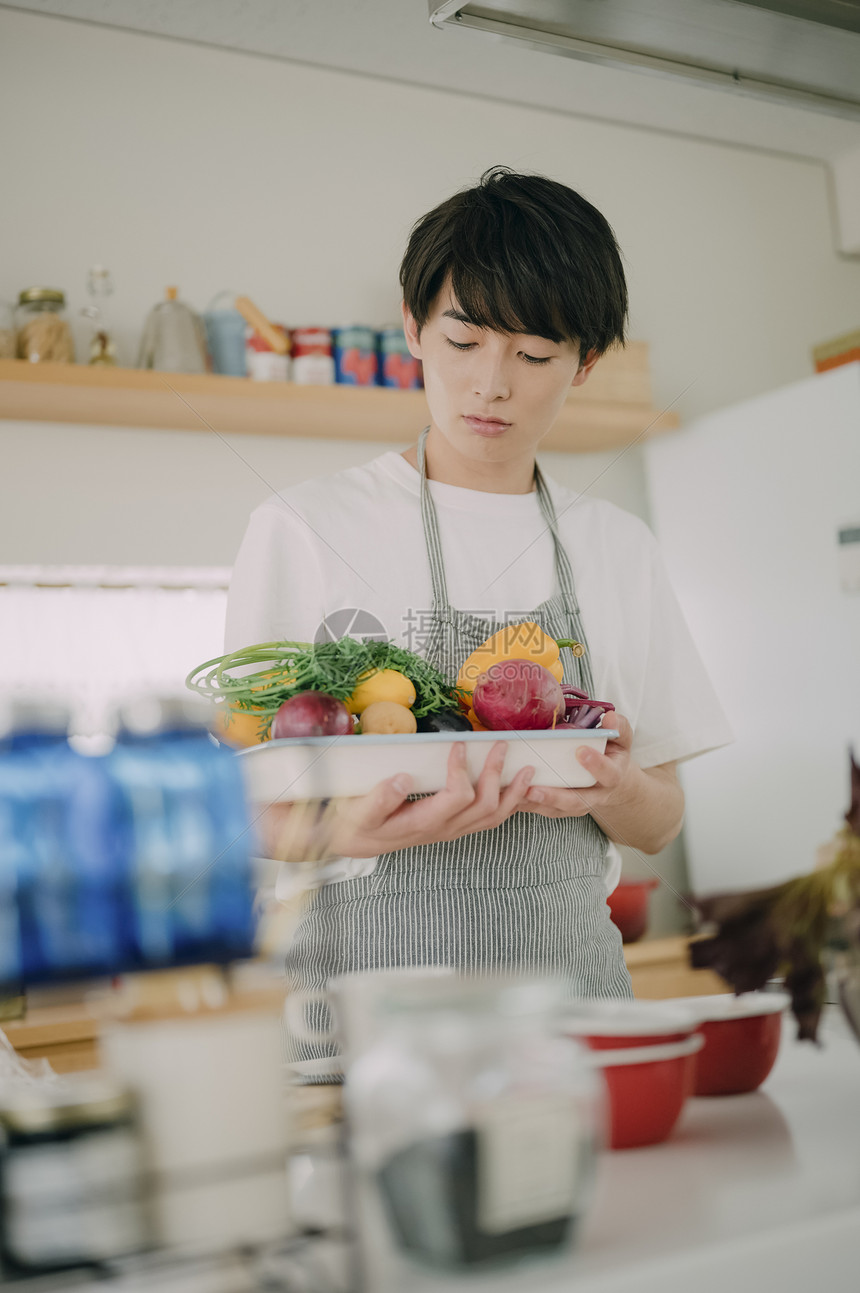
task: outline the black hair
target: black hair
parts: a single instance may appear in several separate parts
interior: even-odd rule
[[[439,293],[448,276],[459,307],[475,326],[509,334],[520,333],[579,343],[581,362],[590,350],[602,354],[615,344],[624,346],[628,296],[621,255],[612,229],[604,216],[575,190],[543,176],[516,173],[505,166],[496,166],[484,172],[478,185],[455,194],[415,222],[399,272],[403,298],[420,331],[426,323]]]

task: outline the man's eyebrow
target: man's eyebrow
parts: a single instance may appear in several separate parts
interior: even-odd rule
[[[442,318],[449,318],[474,327],[473,321],[464,312],[451,308],[443,312]]]
[[[470,326],[477,327],[473,320],[466,314],[452,307],[442,313],[442,318],[450,318],[454,320]],[[561,343],[553,337],[545,336],[536,333],[532,334],[523,333],[518,335],[535,336],[537,339],[557,345]]]

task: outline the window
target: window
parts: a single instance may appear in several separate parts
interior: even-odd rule
[[[195,666],[222,653],[229,568],[0,567],[0,694],[56,699],[72,707],[72,731],[80,748],[97,748],[111,731],[114,705],[142,692],[182,693],[186,675]]]

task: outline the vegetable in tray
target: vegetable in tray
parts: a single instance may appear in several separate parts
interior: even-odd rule
[[[234,744],[251,745],[267,739],[271,736],[343,734],[347,731],[341,712],[329,706],[318,707],[322,695],[341,704],[351,714],[360,715],[374,703],[385,702],[398,705],[415,721],[446,712],[456,716],[460,711],[460,693],[444,674],[420,656],[390,642],[365,642],[346,636],[334,642],[314,643],[286,641],[253,645],[203,663],[189,674],[185,685],[209,699],[221,703],[217,733]],[[273,722],[284,706],[303,697],[302,707],[289,710],[273,731]],[[311,734],[307,726],[320,728]]]
[[[563,683],[562,647],[580,656],[585,648],[573,640],[553,640],[535,623],[512,624],[492,636],[466,659],[455,684],[422,657],[391,642],[363,642],[346,636],[334,642],[314,643],[285,641],[257,644],[209,661],[192,670],[185,682],[189,688],[219,703],[216,735],[234,745],[253,745],[269,739],[331,735],[510,730],[541,730],[569,727],[581,729],[597,727],[612,704],[591,699],[582,689]]]

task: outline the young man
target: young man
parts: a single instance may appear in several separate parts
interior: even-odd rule
[[[593,789],[559,790],[540,786],[540,767],[526,770],[501,790],[504,743],[492,746],[477,786],[467,780],[462,743],[453,752],[445,790],[412,800],[408,777],[394,777],[340,813],[331,845],[338,859],[308,903],[286,968],[295,989],[316,992],[336,973],[389,966],[446,964],[463,970],[544,969],[564,976],[572,995],[625,996],[631,992],[620,940],[606,907],[607,874],[618,866],[612,841],[655,854],[679,834],[684,799],[674,771],[677,762],[729,742],[731,734],[668,583],[652,534],[642,521],[607,502],[571,492],[541,474],[534,455],[573,385],[582,385],[601,354],[624,339],[628,294],[617,243],[605,218],[577,193],[549,179],[493,168],[476,185],[442,203],[414,226],[401,269],[404,327],[411,352],[422,359],[431,424],[405,453],[387,452],[364,466],[300,484],[270,498],[255,511],[236,563],[228,606],[227,649],[280,638],[313,639],[323,618],[344,608],[359,608],[380,622],[386,635],[427,656],[453,678],[470,652],[505,623],[536,620],[550,635],[584,642],[585,656],[565,662],[565,679],[616,705],[613,723],[621,735],[600,755],[582,749],[577,757],[597,779]]]

